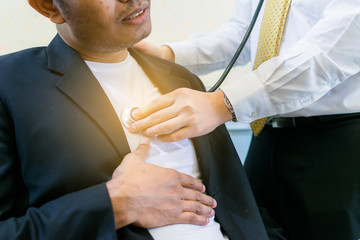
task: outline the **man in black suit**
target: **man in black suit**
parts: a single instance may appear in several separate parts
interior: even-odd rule
[[[169,152],[155,153],[152,148],[161,149],[162,143],[153,138],[149,156],[149,140],[130,135],[119,119],[119,113],[123,103],[119,98],[128,88],[136,92],[141,85],[152,84],[160,95],[178,88],[185,87],[199,90],[204,89],[198,78],[180,66],[152,57],[140,54],[129,47],[149,34],[151,28],[149,12],[151,0],[28,0],[31,6],[57,24],[58,34],[48,47],[34,48],[0,57],[0,239],[169,239],[170,235],[178,230],[180,239],[191,239],[184,236],[194,236],[198,239],[268,239],[240,161],[224,126],[207,135],[180,143],[174,148],[168,148]],[[118,63],[127,63],[133,59],[132,70],[143,82],[135,86],[118,87],[109,86],[100,70]],[[128,79],[128,70],[114,75],[119,80],[114,83],[129,81],[130,85],[138,79]],[[178,169],[182,167],[190,169],[187,175]],[[177,163],[191,158],[190,164]],[[165,168],[162,161],[174,166]],[[150,161],[160,160],[158,166]],[[139,147],[133,147],[132,143],[139,143]]]

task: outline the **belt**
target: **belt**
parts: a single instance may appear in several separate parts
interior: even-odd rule
[[[273,128],[289,128],[302,127],[314,125],[318,125],[322,123],[337,121],[353,118],[360,117],[360,113],[351,113],[349,114],[345,114],[325,115],[321,116],[303,117],[275,117],[270,120],[267,124],[269,126]]]

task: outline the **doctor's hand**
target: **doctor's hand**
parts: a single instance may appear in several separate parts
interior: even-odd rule
[[[132,111],[132,117],[137,121],[130,125],[129,131],[133,133],[141,132],[143,135],[151,137],[156,136],[161,140],[167,142],[172,141],[176,141],[203,135],[212,131],[218,126],[232,119],[232,115],[225,105],[223,99],[224,93],[220,90],[213,93],[209,93],[197,91],[185,88],[181,88],[153,100],[146,106],[136,109]]]
[[[143,139],[135,151],[125,156],[122,162],[114,172],[111,180],[106,183],[113,208],[114,217],[116,229],[132,224],[145,228],[150,228],[174,224],[179,224],[183,223],[201,225],[206,225],[209,221],[209,217],[213,217],[215,213],[213,209],[217,204],[214,199],[204,194],[205,190],[205,186],[198,180],[188,175],[169,169],[156,166],[145,162],[149,152],[149,139]]]
[[[173,62],[175,61],[175,57],[174,53],[171,48],[165,45],[159,46],[151,43],[145,40],[142,40],[134,45],[133,48],[140,52],[144,54],[150,55],[167,60]]]

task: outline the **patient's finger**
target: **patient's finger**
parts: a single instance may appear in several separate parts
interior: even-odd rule
[[[197,202],[189,201],[184,201],[183,206],[183,211],[186,212],[190,212],[207,217],[213,217],[215,214],[215,210],[211,207],[201,204]]]
[[[197,215],[196,213],[190,212],[183,212],[179,217],[175,223],[182,224],[187,224],[202,225],[200,226],[206,225],[210,222],[209,218],[205,216],[201,215]]]
[[[183,200],[191,201],[200,203],[201,205],[211,207],[209,208],[214,208],[218,205],[217,204],[216,200],[209,196],[200,192],[189,189],[185,189],[183,192],[182,197]]]
[[[180,183],[183,187],[195,190],[202,192],[205,192],[206,190],[206,188],[204,184],[199,180],[189,175],[182,173],[179,174],[180,178]]]

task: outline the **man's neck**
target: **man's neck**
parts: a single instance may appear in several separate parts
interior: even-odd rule
[[[102,63],[115,63],[124,61],[127,58],[128,54],[128,50],[126,49],[119,51],[114,52],[98,53],[83,51],[76,49],[81,56],[85,61],[97,62]]]
[[[69,36],[60,31],[58,31],[59,34],[63,41],[79,53],[82,58],[86,61],[96,62],[103,63],[115,63],[124,61],[127,58],[128,54],[128,49],[125,47],[118,50],[110,51],[101,50],[98,48],[91,46],[86,46],[86,44],[81,45],[79,42],[72,40],[75,38],[73,37]]]

